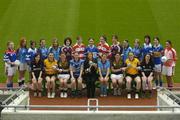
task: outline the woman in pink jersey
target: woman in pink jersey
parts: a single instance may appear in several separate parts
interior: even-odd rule
[[[172,44],[170,40],[167,40],[166,43],[166,47],[164,51],[164,56],[166,56],[167,60],[167,61],[163,63],[163,67],[162,74],[166,76],[168,88],[171,90],[171,89],[173,86],[173,82],[172,78],[174,74],[174,68],[176,63],[177,57],[177,56],[176,52],[174,48],[172,48]]]

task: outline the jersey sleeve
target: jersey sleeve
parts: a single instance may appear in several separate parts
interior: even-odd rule
[[[9,58],[8,52],[7,54],[5,51],[4,56],[3,58],[4,62],[9,62],[10,61]]]

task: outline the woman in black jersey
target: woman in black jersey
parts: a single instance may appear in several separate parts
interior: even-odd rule
[[[148,55],[145,55],[143,62],[141,63],[142,73],[142,81],[143,93],[143,97],[145,94],[146,88],[148,88],[147,91],[148,90],[150,94],[150,98],[152,95],[152,83],[153,77],[154,63],[153,62],[150,54],[146,54]]]
[[[32,82],[34,92],[34,96],[35,96],[39,95],[37,96],[41,97],[42,85],[42,75],[43,67],[43,63],[40,59],[40,54],[35,54],[35,58],[34,59],[31,63],[31,68]]]

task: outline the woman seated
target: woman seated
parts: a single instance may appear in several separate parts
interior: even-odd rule
[[[141,86],[141,80],[139,72],[140,68],[141,69],[139,60],[136,58],[135,58],[133,53],[131,51],[128,55],[128,60],[127,58],[125,62],[126,66],[126,69],[125,67],[126,71],[126,78],[125,76],[126,82],[126,87],[128,91],[127,98],[130,99],[131,99],[131,90],[133,83],[132,85],[132,81],[134,83],[135,81],[136,85],[136,90],[135,99],[138,99],[139,97],[139,93]]]
[[[116,96],[117,95],[121,95],[121,91],[124,77],[123,76],[123,72],[122,67],[124,66],[121,58],[120,53],[116,53],[115,55],[115,59],[112,61],[111,66],[111,78],[113,86],[113,92],[114,90],[113,94]]]
[[[57,69],[57,62],[54,57],[54,55],[51,51],[48,55],[48,58],[44,60],[45,77],[45,78],[47,82],[47,90],[48,92],[47,97],[50,98],[54,98],[55,96],[55,84]]]
[[[107,55],[106,54],[102,54],[101,56],[101,60],[98,61],[98,70],[99,74],[100,86],[100,96],[102,97],[106,97],[107,95],[107,87],[109,78],[110,70],[110,62],[107,58]]]
[[[69,62],[67,60],[66,55],[64,52],[60,54],[60,60],[58,62],[58,77],[60,84],[60,91],[61,89],[60,93],[60,97],[63,98],[67,98],[67,89],[68,91],[67,81],[68,81],[70,77],[69,70]]]
[[[150,98],[152,95],[152,85],[153,77],[154,63],[153,62],[150,54],[146,54],[148,55],[145,55],[143,62],[141,63],[142,73],[142,80],[143,94],[142,93],[143,97],[145,95],[146,85],[148,89],[150,94]]]
[[[32,85],[34,93],[34,97],[35,96],[39,95],[37,96],[41,97],[42,87],[42,77],[43,67],[43,63],[40,59],[40,54],[35,54],[35,58],[34,59],[31,63],[31,67],[32,81]]]
[[[87,90],[87,97],[90,98],[94,98],[95,96],[95,84],[97,77],[97,62],[94,58],[93,60],[93,53],[91,52],[90,51],[87,55],[87,57],[84,63],[84,77],[86,82]]]
[[[79,53],[77,52],[74,53],[74,57],[70,62],[70,69],[71,81],[72,85],[71,83],[72,93],[72,97],[74,97],[81,96],[82,92],[82,81],[83,65],[84,61],[80,59]]]

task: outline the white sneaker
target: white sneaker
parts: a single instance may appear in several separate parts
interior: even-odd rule
[[[65,97],[64,96],[63,92],[61,92],[60,95],[61,98]]]
[[[64,98],[67,98],[67,92],[64,93]]]
[[[100,97],[103,97],[105,95],[101,94],[100,93]]]
[[[52,92],[51,98],[55,98],[55,92]]]
[[[34,97],[37,97],[37,92],[34,92]]]
[[[47,97],[50,98],[51,98],[51,95],[49,91]]]
[[[127,99],[131,99],[131,94],[129,94],[131,93],[127,94]]]
[[[139,99],[139,96],[136,92],[135,97],[135,99]]]

